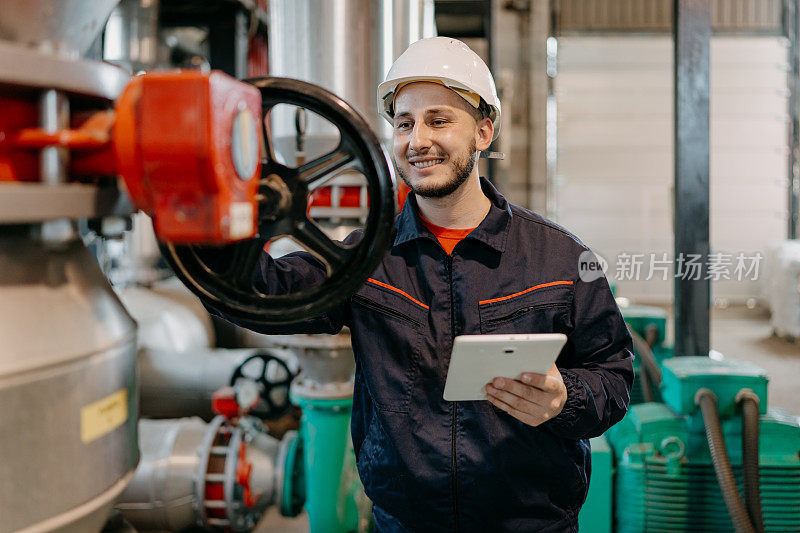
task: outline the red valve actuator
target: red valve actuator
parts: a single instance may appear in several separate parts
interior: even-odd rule
[[[261,164],[262,131],[261,98],[257,88],[219,72],[170,71],[149,73],[133,78],[117,101],[113,137],[114,148],[119,172],[135,205],[153,217],[155,231],[160,239],[180,243],[226,243],[254,237],[256,229],[256,196]]]

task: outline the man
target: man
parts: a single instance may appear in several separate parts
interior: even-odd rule
[[[396,221],[396,238],[381,263],[361,289],[338,310],[291,329],[295,331],[336,333],[345,324],[351,329],[356,365],[352,434],[360,477],[371,500],[378,532],[458,531],[462,532],[575,531],[589,480],[589,437],[599,435],[625,415],[633,376],[630,337],[605,279],[581,280],[578,257],[589,252],[585,246],[562,228],[525,209],[509,204],[489,182],[479,177],[476,164],[479,151],[487,149],[500,128],[501,109],[492,77],[483,61],[462,42],[442,37],[415,42],[395,63],[377,93],[382,114],[393,124],[393,159],[398,173],[413,191]],[[449,402],[441,397],[454,338],[461,334],[563,332],[569,339],[548,375],[523,374],[521,381],[498,378],[486,386],[489,401]],[[298,291],[325,278],[325,268],[309,254],[299,253],[275,260],[264,254],[257,277],[261,291]]]

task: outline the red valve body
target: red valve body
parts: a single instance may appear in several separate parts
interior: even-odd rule
[[[219,72],[180,71],[151,73],[134,78],[118,100],[113,135],[118,170],[135,205],[153,217],[156,234],[163,240],[181,243],[225,243],[253,237],[256,229],[256,196],[260,171],[261,131],[261,97],[256,88]]]

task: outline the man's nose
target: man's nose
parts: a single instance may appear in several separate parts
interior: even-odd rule
[[[431,147],[431,143],[430,128],[423,122],[417,122],[413,127],[410,138],[409,147],[412,151],[417,152],[425,151]]]

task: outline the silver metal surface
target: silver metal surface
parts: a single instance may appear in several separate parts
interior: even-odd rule
[[[130,471],[123,477],[102,494],[85,503],[74,508],[67,512],[26,528],[17,531],[16,533],[39,533],[43,532],[66,533],[83,533],[97,531],[101,531],[106,523],[115,501],[122,491],[128,484],[134,475],[134,471]],[[128,531],[116,533],[132,533]]]
[[[270,0],[268,12],[270,19],[270,74],[274,76],[296,78],[322,86],[352,104],[382,138],[388,139],[390,134],[387,123],[378,116],[374,92],[393,62],[410,43],[435,33],[433,18],[433,1],[427,0]],[[292,139],[286,146],[287,150],[294,149],[295,128],[293,109],[277,109],[273,121],[275,139]],[[315,137],[333,135],[324,122],[313,115],[309,117],[305,134],[308,142]]]
[[[34,48],[73,57],[84,55],[103,29],[110,13],[119,0],[3,0],[0,4],[0,39],[14,42]]]
[[[90,253],[79,240],[53,250],[32,238],[29,229],[0,226],[0,406],[0,457],[0,532],[13,531],[28,527],[43,532],[71,527],[77,521],[98,520],[96,513],[103,514],[109,495],[135,466],[138,459],[136,440],[137,396],[135,378],[135,326],[111,290]],[[117,420],[96,426],[85,417],[96,411],[96,402],[118,397],[113,412]]]
[[[152,69],[158,63],[158,19],[160,0],[122,0],[112,12],[108,19],[103,37],[103,59],[119,65],[133,72]]]
[[[138,347],[161,353],[167,352],[182,353],[189,357],[195,353],[209,350],[214,344],[214,333],[210,315],[197,298],[181,285],[173,283],[163,283],[149,287],[124,287],[115,289],[123,304],[139,325],[138,338]],[[187,364],[193,360],[187,359]]]
[[[120,94],[130,79],[130,74],[121,68],[110,64],[93,61],[72,59],[48,54],[15,44],[0,41],[0,87],[7,85],[29,88],[55,89],[69,93],[89,96],[112,100]]]
[[[51,248],[59,248],[63,246],[67,246],[78,237],[78,233],[75,222],[69,219],[56,219],[42,222],[41,227],[40,238],[41,242]]]
[[[139,369],[141,405],[141,415],[154,418],[168,418],[182,416],[198,416],[208,421],[215,416],[211,406],[211,399],[214,392],[228,385],[235,369],[245,359],[255,352],[251,349],[239,350],[212,349],[196,350],[181,352],[153,350],[142,348],[139,352]]]
[[[295,78],[322,86],[353,105],[374,128],[378,121],[374,93],[380,76],[381,58],[376,52],[381,28],[377,26],[379,2],[372,0],[335,1],[325,0],[270,0],[268,10],[270,21],[270,75]],[[284,119],[277,121],[286,128],[275,132],[276,136],[290,135],[294,138],[294,110]],[[319,127],[310,116],[306,135],[313,136]]]
[[[290,351],[294,356],[303,372],[293,381],[293,391],[301,388],[306,396],[338,398],[352,395],[355,366],[349,331],[335,335],[263,335],[251,332],[243,332],[243,343],[248,346],[255,346],[266,349],[273,353],[280,350]]]
[[[252,349],[216,349],[209,347],[214,344],[213,328],[209,314],[198,300],[181,285],[169,280],[150,287],[124,287],[116,289],[118,295],[139,326],[138,344],[139,348],[138,364],[139,368],[141,415],[154,418],[166,418],[198,416],[208,421],[215,416],[211,408],[211,399],[214,392],[229,384],[235,370],[243,361],[260,350]],[[294,372],[298,365],[288,350],[273,350],[272,354],[283,359]],[[273,396],[274,401],[280,402],[284,400]]]
[[[47,133],[54,133],[69,128],[69,101],[65,95],[53,89],[47,89],[40,95],[40,128]],[[66,148],[54,146],[50,146],[42,149],[40,153],[40,178],[42,183],[50,185],[57,185],[66,181],[68,158],[68,152]]]
[[[68,218],[72,219],[100,217],[117,213],[119,193],[116,191],[104,190],[94,185],[73,183],[66,183],[55,187],[39,183],[23,183],[5,182],[0,185],[0,224],[13,224],[39,222],[50,220]]]
[[[140,420],[139,425],[139,441],[141,452],[141,460],[133,479],[120,497],[116,507],[135,528],[147,530],[154,529],[176,531],[196,524],[195,484],[200,459],[198,451],[209,430],[209,425],[197,418],[185,418],[176,420]]]
[[[161,254],[154,234],[152,222],[149,216],[140,211],[131,216],[132,226],[131,230],[124,232],[121,239],[101,240],[97,243],[102,247],[102,252],[106,261],[113,263],[113,268],[103,269],[114,287],[139,286],[152,286],[161,280],[171,277],[176,287],[179,286],[184,293],[189,296],[202,307],[194,296],[172,275],[171,271],[161,263]]]

